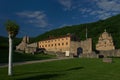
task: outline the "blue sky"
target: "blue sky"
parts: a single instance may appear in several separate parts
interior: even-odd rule
[[[7,33],[3,24],[5,23],[5,21],[9,19],[17,22],[20,26],[20,30],[18,35],[16,36],[18,37],[22,37],[25,35],[27,35],[31,37],[35,37],[47,31],[69,25],[79,24],[93,22],[97,21],[101,19],[105,19],[114,15],[119,14],[120,14],[120,0],[0,0],[0,36],[7,36]]]

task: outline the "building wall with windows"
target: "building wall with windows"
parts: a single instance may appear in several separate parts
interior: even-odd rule
[[[77,55],[77,48],[81,47],[83,50],[83,54],[90,53],[92,52],[92,40],[93,39],[89,38],[88,39],[84,41],[80,41],[75,38],[74,36],[66,35],[66,36],[55,38],[45,40],[41,41],[38,42],[39,48],[44,48],[48,51],[59,52],[64,52],[69,51],[71,56],[72,55],[74,54]]]
[[[70,48],[70,43],[71,37],[69,36],[66,36],[62,37],[56,38],[44,40],[43,41],[39,41],[38,45],[39,43],[39,48],[44,48],[48,51],[60,52],[58,51],[63,52],[68,51]]]

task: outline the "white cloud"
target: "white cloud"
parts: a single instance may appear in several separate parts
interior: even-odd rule
[[[25,19],[26,22],[35,26],[41,27],[45,27],[48,26],[47,19],[46,21],[47,18],[45,13],[41,11],[22,11],[24,12],[20,12],[16,13],[17,15]]]
[[[120,0],[96,0],[95,3],[96,1],[96,6],[100,9],[95,11],[97,12],[99,18],[100,18],[104,19],[116,14],[119,14],[120,12]],[[99,12],[99,13],[98,14],[98,12]]]
[[[96,3],[100,9],[102,9],[106,11],[120,11],[119,7],[120,9],[120,0],[118,3],[118,0],[99,0],[101,1],[97,1]]]
[[[72,1],[73,0],[58,0],[61,5],[63,6],[65,11],[67,10],[71,10],[72,8],[72,4],[73,6]]]
[[[80,11],[81,14],[83,14],[83,17],[92,16],[95,18],[100,19],[105,19],[114,15],[119,14],[120,14],[120,0],[91,0],[93,1],[87,0],[82,0],[84,1],[80,0],[58,0],[61,5],[63,6],[65,11],[71,11],[76,10]],[[73,16],[72,18],[74,18]]]
[[[88,15],[92,15],[95,16],[100,19],[105,19],[109,17],[120,13],[120,0],[94,0],[90,3],[94,3],[94,5],[92,5],[92,7],[81,8],[78,10],[82,12],[80,13],[84,15],[86,12]]]

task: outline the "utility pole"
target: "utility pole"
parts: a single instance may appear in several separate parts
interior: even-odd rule
[[[86,41],[88,37],[87,27],[86,28]]]

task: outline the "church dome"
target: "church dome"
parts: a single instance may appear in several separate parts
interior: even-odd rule
[[[106,30],[102,33],[101,37],[102,35],[102,39],[103,37],[104,39],[108,37],[109,37],[109,35],[106,31]]]
[[[99,40],[97,44],[96,45],[96,50],[114,50],[115,48],[112,38],[112,37],[108,32],[107,34],[106,29],[101,35],[99,38]]]

